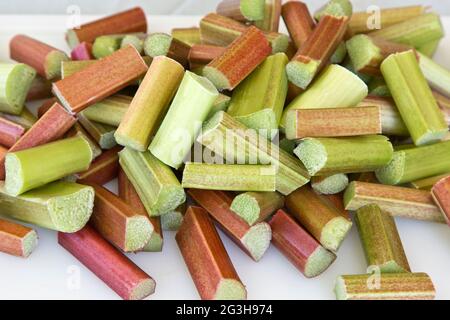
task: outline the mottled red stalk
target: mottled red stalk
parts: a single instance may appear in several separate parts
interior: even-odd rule
[[[25,128],[17,124],[6,119],[0,117],[0,144],[7,147],[12,147],[20,138],[24,133],[25,132]]]
[[[448,225],[450,226],[450,177],[446,177],[435,184],[432,189],[431,192],[433,199],[440,209]]]
[[[39,108],[38,107],[37,114],[38,118],[40,118],[56,103],[58,103],[58,100],[55,98],[49,98],[44,101]]]
[[[74,60],[80,61],[81,60],[89,60],[94,59],[92,52],[92,43],[83,42],[79,44],[71,51],[71,59]]]
[[[119,161],[118,153],[122,148],[121,146],[117,146],[113,148],[104,152],[96,159],[91,164],[88,170],[82,172],[75,175],[79,183],[94,183],[100,185],[102,185],[114,179],[118,176],[119,165]]]
[[[315,27],[315,23],[310,13],[306,4],[302,2],[298,1],[290,1],[282,5],[282,16],[287,28],[291,38],[295,45],[297,49],[301,47],[306,41],[313,31]]]
[[[191,70],[196,68],[201,67],[206,65],[216,58],[221,55],[225,52],[226,48],[224,47],[209,45],[193,45],[190,50],[188,58],[190,67]]]

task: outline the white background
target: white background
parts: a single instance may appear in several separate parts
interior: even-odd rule
[[[0,253],[0,299],[118,299],[118,296],[66,251],[57,244],[55,232],[38,228],[39,245],[35,252],[26,260],[6,255]],[[343,274],[358,274],[366,272],[366,263],[356,230],[354,227],[338,253],[337,261],[322,275],[313,279],[307,279],[290,264],[275,248],[271,247],[259,263],[255,263],[221,233],[222,238],[236,269],[247,289],[249,299],[334,299],[333,286],[337,276]],[[436,287],[438,299],[450,299],[450,280],[449,276],[450,256],[450,234],[449,227],[445,225],[398,219],[397,224],[412,270],[416,272],[427,272],[431,277]],[[162,253],[142,253],[129,255],[136,263],[153,277],[157,283],[156,292],[150,299],[198,299],[198,294],[192,281],[174,240],[172,232],[165,232],[164,237],[164,249]],[[25,33],[63,49],[67,50],[63,33],[66,27],[67,17],[47,16],[0,16],[0,60],[8,60],[8,41],[15,33]],[[195,25],[200,17],[173,17],[169,18],[163,17],[148,17],[152,31],[167,31],[176,26],[180,27]],[[442,41],[440,49],[436,57],[438,61],[450,69],[450,36]],[[450,19],[444,19],[444,26],[450,31]],[[74,281],[79,274],[79,286],[73,286]],[[84,16],[83,19],[89,20],[93,17]],[[114,184],[109,186],[114,190]]]

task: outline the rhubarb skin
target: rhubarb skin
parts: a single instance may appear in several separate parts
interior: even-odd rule
[[[92,162],[88,170],[80,173],[76,174],[77,182],[82,184],[86,182],[101,185],[105,184],[110,181],[114,179],[118,176],[119,168],[119,158],[118,154],[122,149],[121,147],[117,146],[113,148],[104,152],[96,159]]]
[[[128,300],[140,300],[154,293],[156,282],[147,274],[124,255],[116,249],[104,239],[90,226],[85,226],[82,230],[71,234],[58,232],[58,243],[90,270],[123,299]]]
[[[325,249],[305,230],[299,225],[284,211],[279,209],[269,222],[272,229],[273,238],[272,242],[295,267],[308,278],[316,277],[325,271],[336,259],[336,255]]]
[[[262,32],[258,28],[251,26],[243,34],[229,45],[224,53],[209,63],[203,71],[205,76],[210,79],[219,90],[232,90],[254,70],[272,51],[270,44]]]
[[[450,177],[445,177],[447,178],[442,179],[433,186],[431,192],[433,199],[440,209],[445,220],[450,227]]]
[[[210,62],[224,53],[226,49],[225,47],[210,45],[199,44],[191,45],[190,51],[188,57],[189,65],[191,70],[204,66],[210,63]]]
[[[310,13],[306,4],[302,2],[298,1],[290,1],[283,4],[282,9],[282,16],[287,27],[289,33],[293,42],[294,42],[297,49],[301,47],[306,41],[309,37],[313,31],[315,27],[315,23]]]
[[[71,59],[77,61],[90,60],[94,59],[94,57],[92,53],[92,43],[83,42],[79,44],[71,51]]]
[[[16,152],[45,144],[56,140],[60,138],[73,126],[76,121],[75,117],[69,114],[62,106],[55,102],[46,113],[9,149],[9,152]],[[4,180],[5,176],[5,168],[4,166],[5,158],[0,158],[0,180]]]
[[[269,32],[279,32],[279,25],[281,16],[282,4],[282,0],[264,0],[265,4],[264,17],[262,20],[255,21],[253,24],[262,30]]]
[[[0,219],[0,251],[8,254],[20,257],[27,258],[32,252],[36,248],[38,241],[38,237],[36,232],[32,229],[6,220]]]
[[[9,148],[13,146],[20,138],[24,133],[25,132],[25,128],[15,123],[10,121],[3,118],[0,118],[0,145],[2,145]]]
[[[269,247],[272,236],[270,226],[265,222],[261,222],[251,226],[244,220],[236,214],[230,208],[233,199],[230,194],[223,191],[214,191],[195,189],[189,189],[188,192],[192,199],[205,209],[219,225],[224,232],[248,255],[255,261],[259,261]]]
[[[103,35],[116,34],[136,33],[141,32],[147,33],[147,23],[144,11],[140,8],[136,7],[92,22],[85,24],[73,29],[67,30],[66,39],[70,47],[73,48],[82,42],[93,43],[96,38]]]
[[[38,75],[37,75],[32,82],[27,94],[26,99],[27,102],[32,101],[50,98],[53,96],[52,91],[52,82]]]
[[[76,73],[53,84],[53,92],[59,99],[67,110],[73,113],[77,113],[89,106],[117,92],[130,84],[145,73],[148,69],[147,65],[135,48],[130,45],[127,47],[123,48]]]
[[[198,207],[189,207],[187,211],[182,225],[176,235],[176,241],[201,298],[204,300],[243,300],[247,298],[247,292],[238,275],[213,224],[205,210]]]

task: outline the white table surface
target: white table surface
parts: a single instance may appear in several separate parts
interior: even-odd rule
[[[0,253],[0,299],[118,299],[117,295],[70,254],[57,244],[56,232],[38,228],[39,245],[27,260]],[[325,273],[315,279],[307,279],[291,265],[282,254],[272,246],[259,263],[255,263],[225,236],[221,233],[226,248],[242,281],[246,286],[249,299],[334,299],[333,288],[336,277],[343,274],[356,274],[365,273],[367,267],[356,229],[354,227],[338,252],[338,258]],[[397,219],[397,224],[412,271],[427,272],[431,277],[435,285],[438,299],[450,299],[450,231],[449,226],[401,219]],[[165,232],[163,253],[150,253],[128,254],[130,258],[157,281],[156,293],[148,299],[198,299],[199,297],[175,242],[173,232]],[[9,59],[8,41],[14,34],[25,33],[62,49],[68,49],[64,40],[67,18],[60,16],[0,16],[0,61]],[[186,27],[196,25],[199,17],[179,16],[149,16],[149,32],[168,31],[173,27]],[[450,68],[450,37],[446,36],[436,56],[437,61]],[[446,30],[450,30],[450,18],[443,19]],[[114,182],[108,186],[114,191],[116,187]],[[83,16],[83,20],[89,20],[93,17]]]

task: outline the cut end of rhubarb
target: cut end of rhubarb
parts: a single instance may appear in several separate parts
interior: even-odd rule
[[[390,163],[383,167],[375,171],[376,176],[379,181],[383,184],[392,185],[396,185],[400,182],[402,178],[404,173],[405,163],[405,156],[404,152],[399,151],[394,153],[393,157]]]
[[[94,124],[105,128],[104,133],[103,133],[98,141],[99,146],[103,149],[107,150],[111,149],[117,145],[114,134],[115,134],[116,130],[116,128],[108,125],[104,125],[96,122],[93,122]]]
[[[257,130],[261,130],[260,134],[266,133],[267,139],[272,140],[276,136],[278,127],[278,122],[275,114],[272,109],[264,109],[257,112],[248,115],[235,117],[239,122],[243,123],[246,127],[251,128]]]
[[[252,21],[257,21],[262,20],[264,19],[265,5],[265,0],[241,0],[240,3],[240,10],[242,14],[247,20]]]
[[[73,29],[69,29],[66,34],[66,40],[70,48],[73,49],[80,43],[78,37],[76,33]]]
[[[130,294],[129,300],[140,300],[154,293],[155,291],[156,283],[153,279],[149,278],[141,281],[134,287]]]
[[[344,278],[341,276],[339,276],[336,281],[334,290],[336,297],[337,300],[348,300],[347,290]]]
[[[262,257],[268,248],[269,247],[272,236],[270,225],[264,222],[261,222],[251,227],[242,239],[242,242],[251,255],[255,261],[259,261]]]
[[[143,248],[148,242],[153,232],[153,226],[150,222],[148,218],[143,216],[135,216],[127,219],[125,234],[125,251],[130,252],[134,252],[139,250]]]
[[[242,193],[234,198],[232,203],[230,209],[246,221],[249,225],[253,225],[259,218],[261,209],[256,199],[247,193]]]
[[[281,53],[285,53],[289,47],[289,43],[290,39],[287,35],[280,33],[270,33],[266,36],[269,41],[272,48],[272,54]]]
[[[353,8],[351,2],[348,0],[330,0],[323,8],[323,9],[317,12],[314,16],[315,20],[319,20],[325,15],[329,15],[337,17],[348,16],[346,17],[351,17],[353,13]]]
[[[0,110],[11,114],[18,115],[22,112],[27,95],[33,81],[36,75],[36,71],[32,68],[24,64],[5,64],[0,66],[0,70],[7,69],[10,70],[3,70],[8,73],[4,90],[4,100],[0,99]]]
[[[164,214],[174,210],[186,201],[186,195],[183,188],[180,186],[164,186],[158,198],[158,201],[152,206],[151,211],[151,216],[160,216]]]
[[[448,128],[445,128],[439,131],[430,131],[420,137],[415,139],[415,143],[417,146],[421,146],[428,145],[442,141],[446,136],[448,133]]]
[[[322,194],[329,195],[336,194],[341,192],[347,188],[349,180],[346,174],[335,174],[330,176],[324,177],[313,177],[311,180],[311,185],[313,189],[317,192]]]
[[[5,181],[5,189],[8,194],[13,196],[17,196],[23,193],[23,174],[22,169],[21,162],[18,158],[15,153],[7,153],[5,160],[5,170],[6,174]]]
[[[229,80],[221,71],[214,67],[208,66],[206,66],[203,70],[203,75],[209,79],[214,85],[217,89],[221,91],[227,89],[231,91],[232,87]]]
[[[122,135],[118,129],[114,134],[114,138],[116,143],[122,146],[131,148],[132,149],[140,152],[144,152],[147,150],[148,146],[149,145],[145,145],[141,143],[143,142],[131,138],[127,135]]]
[[[380,272],[383,273],[399,273],[412,272],[408,269],[406,269],[399,265],[396,261],[392,260],[378,266],[380,268]]]
[[[34,250],[37,246],[38,242],[38,237],[37,233],[33,230],[32,230],[23,238],[22,247],[23,257],[28,257]]]
[[[247,296],[247,293],[245,288],[241,282],[234,279],[222,279],[218,285],[214,298],[214,300],[245,300]]]
[[[352,222],[343,217],[336,217],[328,222],[322,230],[320,242],[325,248],[334,252],[337,252],[343,241],[350,230],[352,226]]]
[[[146,39],[144,43],[144,50],[146,54],[152,57],[161,56],[166,56],[168,52],[171,45],[172,40],[172,36],[162,33],[156,33],[149,35]]]
[[[52,51],[47,55],[45,63],[45,67],[46,79],[50,80],[53,79],[57,79],[61,78],[61,62],[70,60],[68,56],[63,52],[58,50],[53,50],[55,51]]]
[[[172,231],[177,231],[180,227],[183,221],[184,217],[182,213],[178,211],[175,210],[162,215],[161,218],[161,226],[163,230]]]
[[[375,59],[382,59],[381,53],[379,48],[375,45],[369,36],[365,35],[357,35],[350,39],[346,44],[349,56],[352,62],[354,69],[359,72],[362,69],[371,63]]]
[[[161,252],[163,247],[163,239],[160,234],[156,233],[158,232],[153,232],[150,239],[147,243],[142,250],[142,251],[147,252]]]
[[[315,277],[321,274],[333,263],[336,258],[336,255],[320,246],[318,246],[316,250],[310,255],[306,263],[304,273],[306,277],[311,278]]]
[[[311,60],[307,62],[302,62],[294,60],[288,63],[286,67],[286,70],[288,78],[291,82],[300,88],[306,89],[312,81],[317,72],[320,65],[320,61],[315,60]]]
[[[355,196],[356,192],[356,182],[352,181],[354,182],[351,182],[345,191],[343,197],[343,203],[346,210],[348,210],[348,206]]]
[[[311,138],[306,138],[308,139],[303,139],[294,151],[294,153],[302,162],[311,176],[313,176],[323,168],[327,161],[327,153],[325,149],[321,143],[315,139]]]

